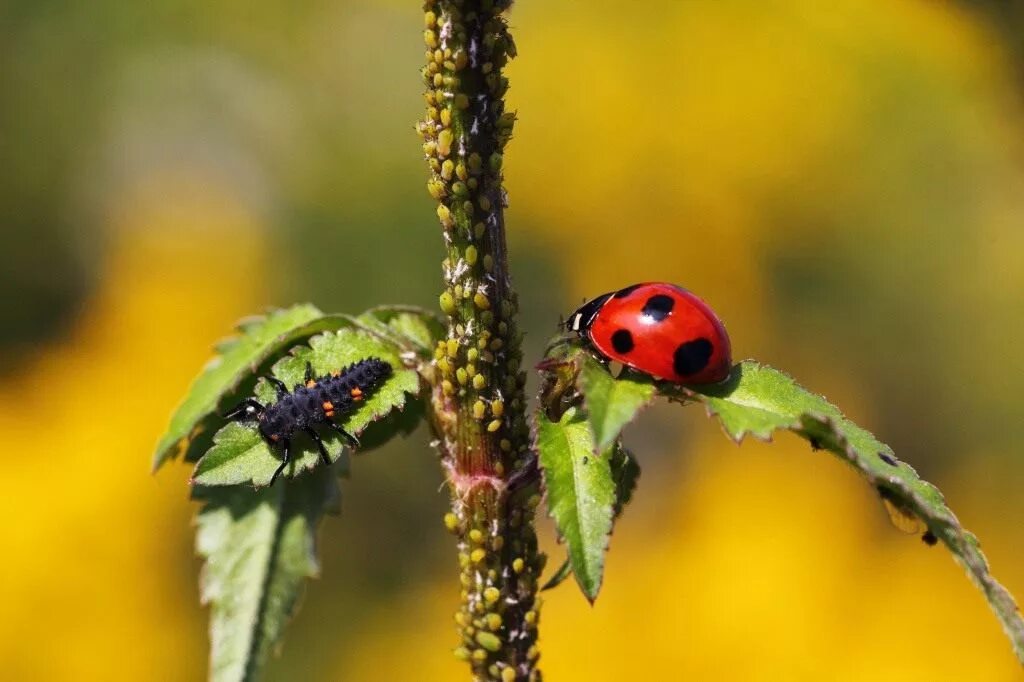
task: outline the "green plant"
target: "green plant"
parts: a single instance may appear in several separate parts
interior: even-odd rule
[[[196,380],[157,448],[155,467],[178,454],[195,463],[193,497],[201,503],[196,547],[206,560],[201,596],[211,605],[211,677],[225,680],[256,679],[291,615],[304,579],[317,573],[315,534],[322,515],[337,508],[338,476],[348,473],[344,445],[336,434],[324,434],[331,467],[322,466],[313,441],[296,440],[291,463],[275,486],[266,487],[281,458],[250,425],[223,422],[217,415],[249,395],[272,402],[274,389],[259,377],[270,374],[291,386],[301,382],[307,362],[322,374],[375,355],[396,369],[380,390],[341,424],[368,450],[427,421],[452,498],[444,523],[456,538],[462,601],[455,618],[462,633],[454,654],[468,663],[476,680],[538,680],[538,599],[546,557],[539,552],[533,519],[543,491],[569,556],[544,587],[553,587],[571,574],[591,602],[599,596],[606,548],[616,518],[633,494],[640,468],[621,442],[621,429],[658,396],[681,405],[701,403],[736,441],[749,434],[766,439],[782,428],[845,460],[870,482],[898,521],[918,527],[928,541],[942,541],[979,585],[1024,661],[1024,626],[1011,596],[992,577],[974,536],[962,528],[937,491],[870,434],[849,421],[831,404],[801,388],[787,375],[749,360],[736,365],[726,383],[698,388],[666,384],[628,371],[615,378],[571,336],[556,337],[539,365],[544,388],[529,419],[516,300],[506,255],[502,165],[515,117],[504,109],[504,66],[516,51],[503,16],[511,0],[429,0],[425,7],[427,114],[418,127],[430,172],[427,189],[435,200],[446,251],[439,317],[427,311],[402,306],[373,308],[357,316],[323,313],[311,305],[300,305],[246,321]]]

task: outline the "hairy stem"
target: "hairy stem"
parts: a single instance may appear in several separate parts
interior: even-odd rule
[[[521,337],[516,325],[517,299],[509,278],[503,213],[502,154],[511,134],[514,115],[505,112],[503,97],[509,85],[501,70],[516,51],[503,16],[512,0],[429,0],[425,3],[426,83],[427,116],[418,126],[430,171],[427,189],[435,200],[448,256],[443,261],[444,287],[439,304],[448,321],[448,338],[436,347],[432,421],[452,498],[452,510],[444,520],[458,539],[462,601],[456,616],[461,642],[454,652],[470,664],[476,680],[537,680],[538,578],[545,558],[539,553],[532,519],[539,498],[524,404]]]

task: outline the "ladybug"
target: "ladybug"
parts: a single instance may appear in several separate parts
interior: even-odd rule
[[[723,324],[707,304],[689,291],[673,284],[661,282],[649,282],[632,285],[600,296],[588,302],[572,313],[565,325],[567,330],[579,333],[603,358],[615,361],[656,378],[684,384],[706,384],[720,382],[728,377],[731,367],[731,344]]]

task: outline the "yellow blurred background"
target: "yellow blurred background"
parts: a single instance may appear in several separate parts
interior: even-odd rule
[[[276,305],[310,299],[325,310],[356,311],[384,301],[434,305],[442,253],[412,122],[421,114],[419,9],[416,2],[381,1],[83,3],[10,1],[0,23],[0,189],[5,247],[0,259],[0,422],[5,454],[0,496],[0,678],[14,680],[197,680],[205,674],[206,614],[198,604],[186,467],[177,462],[150,477],[150,450],[193,376],[237,318]],[[584,298],[637,280],[675,280],[705,297],[727,321],[738,358],[754,357],[788,370],[877,434],[942,489],[965,525],[979,535],[998,578],[1024,598],[1024,418],[1024,304],[1024,57],[1020,3],[919,0],[589,2],[521,0],[510,15],[521,57],[508,70],[519,121],[507,161],[509,240],[533,359],[563,314]],[[995,618],[948,554],[892,529],[874,495],[845,467],[793,438],[734,447],[697,411],[657,407],[626,434],[644,469],[639,490],[612,538],[604,591],[592,609],[570,582],[545,596],[541,631],[542,667],[550,680],[1012,680],[1021,674]],[[437,467],[422,430],[408,440],[356,459],[339,518],[328,518],[321,534],[322,567],[268,680],[458,680],[468,672],[453,659],[456,564]],[[552,565],[563,556],[544,522]]]

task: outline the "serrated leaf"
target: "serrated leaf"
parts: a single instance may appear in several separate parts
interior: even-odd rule
[[[615,481],[611,467],[611,451],[595,456],[593,438],[586,420],[577,408],[569,408],[557,423],[550,421],[541,409],[537,413],[537,447],[544,476],[549,512],[556,524],[560,536],[566,543],[573,572],[585,596],[592,602],[596,599],[602,581],[605,555],[614,517],[615,497]]]
[[[154,471],[169,459],[180,453],[188,460],[194,459],[197,450],[201,452],[203,443],[196,444],[196,437],[214,427],[217,422],[216,411],[245,392],[251,391],[253,373],[265,362],[289,346],[318,333],[352,324],[351,320],[343,316],[326,316],[313,305],[303,304],[284,309],[273,311],[264,317],[247,318],[238,324],[239,335],[222,341],[215,345],[217,355],[209,361],[190,387],[185,399],[173,414],[167,431],[160,439],[156,447],[153,464]]]
[[[309,346],[299,347],[273,365],[272,373],[290,387],[303,382],[307,362],[311,363],[318,377],[370,357],[376,357],[391,363],[394,373],[362,403],[358,410],[336,420],[348,433],[358,436],[372,423],[406,406],[407,394],[417,395],[419,391],[419,377],[415,370],[406,368],[399,357],[399,349],[384,340],[365,331],[348,328],[310,338]],[[252,424],[229,423],[214,436],[214,445],[199,461],[193,474],[193,482],[205,486],[232,485],[249,482],[258,486],[267,485],[280,464],[282,454],[277,448],[271,449]],[[281,474],[282,478],[291,477],[316,466],[320,460],[318,449],[304,434],[297,434],[292,443],[292,462]],[[339,435],[328,429],[320,429],[320,433],[332,462],[338,458],[344,445]],[[276,390],[267,382],[261,380],[256,389],[257,399],[266,404],[276,401]],[[396,419],[393,432],[376,434],[374,440],[377,445],[402,428],[409,430],[409,426]]]
[[[429,311],[412,306],[380,306],[366,311],[357,318],[358,322],[375,331],[389,337],[406,350],[410,350],[421,356],[430,356],[438,340],[445,337],[446,329],[440,317]]]
[[[738,441],[748,434],[767,440],[777,428],[789,430],[809,440],[814,447],[830,451],[849,463],[902,514],[911,514],[924,522],[932,536],[943,541],[984,594],[1011,641],[1018,658],[1024,663],[1024,623],[1012,596],[991,574],[976,537],[962,527],[937,488],[920,478],[911,466],[897,459],[889,446],[849,420],[833,405],[823,398],[804,389],[785,373],[752,361],[745,361],[735,367],[726,383],[696,389],[663,385],[658,388],[666,395],[696,400],[705,404],[709,414],[717,417],[728,435]]]
[[[210,679],[216,682],[252,681],[259,678],[270,653],[280,641],[284,628],[294,612],[305,579],[319,574],[314,532],[324,512],[336,508],[339,493],[336,478],[325,469],[295,481],[285,481],[271,488],[257,490],[247,487],[196,489],[195,496],[205,502],[197,518],[197,551],[206,560],[201,577],[201,596],[204,603],[210,604]]]
[[[577,355],[577,361],[580,365],[578,381],[588,413],[588,421],[594,437],[594,452],[603,452],[617,439],[623,428],[635,418],[639,411],[653,400],[655,393],[654,383],[649,377],[626,371],[618,378],[612,377],[605,366],[586,353]]]
[[[611,462],[611,471],[615,484],[615,502],[613,508],[613,523],[621,515],[626,505],[631,501],[640,473],[639,464],[630,452],[624,448],[619,443],[615,449]],[[556,587],[572,574],[572,562],[567,558],[564,562],[541,589],[542,592]]]

